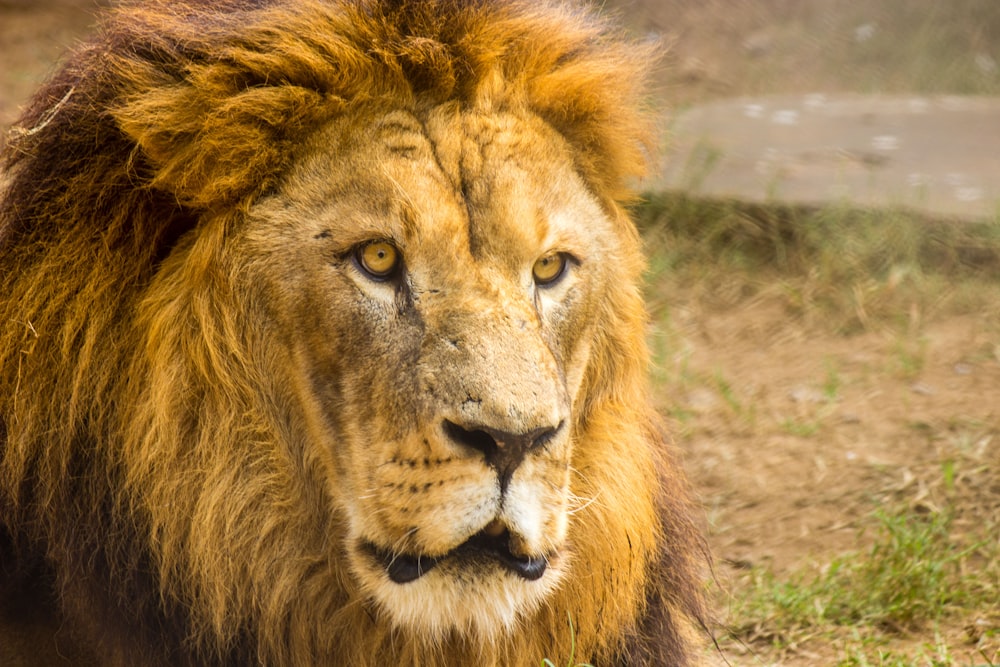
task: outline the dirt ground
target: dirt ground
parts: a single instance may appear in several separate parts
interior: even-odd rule
[[[955,507],[954,537],[995,524],[1000,516],[1000,477],[997,473],[1000,387],[997,323],[977,316],[952,316],[914,325],[911,331],[888,328],[847,336],[789,316],[781,298],[756,298],[724,308],[703,307],[695,300],[678,304],[670,344],[673,350],[662,372],[673,378],[688,376],[697,380],[673,384],[677,395],[663,396],[664,410],[685,412],[677,424],[689,472],[706,509],[721,587],[739,593],[738,578],[751,568],[765,567],[780,575],[819,567],[839,556],[868,548],[874,509],[908,507],[917,515]],[[995,629],[1000,623],[996,610],[984,612],[898,637],[904,651],[932,642],[936,631],[944,635],[956,664],[976,664],[980,649],[999,650],[995,643],[973,643],[966,629],[980,624]],[[737,644],[726,647],[730,664],[836,665],[839,651],[824,640],[774,654],[755,645],[756,656],[744,655]],[[954,480],[946,483],[944,470],[954,466]]]
[[[822,319],[790,315],[780,282],[757,291],[753,297],[705,298],[696,291],[659,297],[669,313],[669,325],[654,338],[664,378],[663,409],[671,414],[695,489],[704,504],[719,582],[725,589],[751,566],[766,565],[781,574],[865,547],[865,522],[877,506],[907,504],[916,512],[931,512],[948,503],[959,509],[953,528],[958,532],[1000,522],[1000,321],[995,312],[960,315],[929,315],[914,309],[850,336],[833,331]],[[684,2],[680,0],[620,0],[629,21],[639,30],[653,31],[674,47],[670,72],[661,76],[673,104],[768,88],[764,83],[741,83],[729,73],[795,39],[794,27],[807,4],[813,13],[836,6],[832,0],[801,4],[787,0]],[[7,126],[63,50],[87,32],[97,0],[0,0],[0,125]],[[835,650],[822,642],[815,642],[781,653],[755,646],[753,655],[735,644],[724,647],[730,664],[835,665]],[[981,660],[964,627],[982,621],[1000,633],[1000,619],[986,611],[984,618],[961,618],[940,629],[948,638],[957,665]],[[843,81],[819,68],[804,67],[793,76],[781,77],[781,91],[844,87]],[[909,635],[900,642],[930,642],[930,636]],[[863,29],[865,18],[850,19]]]

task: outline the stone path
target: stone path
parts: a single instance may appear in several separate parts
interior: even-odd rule
[[[842,202],[859,206],[908,207],[936,217],[961,220],[1000,219],[1000,99],[955,97],[816,95],[732,99],[679,112],[670,127],[665,170],[645,184],[652,189],[684,190],[700,195],[731,198],[755,202],[779,201],[791,204],[818,205]]]

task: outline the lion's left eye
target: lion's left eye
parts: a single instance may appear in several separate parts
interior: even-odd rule
[[[563,277],[566,272],[568,263],[568,259],[565,253],[557,252],[542,256],[534,264],[532,270],[533,277],[536,285],[545,286],[553,284]]]
[[[386,241],[372,241],[359,246],[355,251],[355,260],[360,268],[371,278],[375,280],[386,280],[392,277],[398,271],[401,261],[400,251],[392,244]]]

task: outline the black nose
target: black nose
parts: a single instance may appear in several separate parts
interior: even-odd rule
[[[467,448],[483,454],[487,464],[496,470],[500,484],[501,493],[505,492],[511,476],[529,452],[540,448],[553,439],[562,428],[563,422],[554,427],[544,427],[521,433],[515,433],[482,425],[460,425],[446,419],[443,424],[444,434],[454,442]]]

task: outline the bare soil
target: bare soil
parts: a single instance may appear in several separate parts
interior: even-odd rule
[[[868,518],[875,507],[907,504],[916,512],[933,512],[947,505],[957,508],[956,532],[1000,525],[1000,320],[995,313],[926,315],[913,308],[847,337],[822,318],[790,313],[780,276],[749,296],[704,294],[695,289],[657,296],[668,323],[653,341],[661,346],[662,409],[671,414],[693,484],[704,506],[720,586],[739,595],[739,580],[750,566],[765,565],[780,573],[828,562],[833,556],[866,548]],[[654,32],[674,48],[661,79],[673,105],[733,94],[848,89],[850,76],[806,59],[818,54],[808,35],[809,26],[854,26],[863,31],[836,38],[846,42],[864,35],[864,25],[892,23],[877,3],[865,3],[876,16],[860,16],[857,2],[827,0],[805,3],[783,0],[738,1],[624,0],[612,3],[637,30]],[[89,30],[98,0],[0,0],[0,124],[6,127],[61,54]],[[957,664],[982,663],[981,648],[999,663],[1000,612],[995,609],[951,621],[941,628]],[[831,641],[820,639],[782,650],[755,643],[752,650],[729,641],[724,654],[731,664],[833,665],[841,658]],[[968,39],[970,58],[994,48],[1000,37],[1000,12],[993,11]],[[933,641],[929,627],[926,634],[903,634],[901,645]],[[769,58],[769,77],[752,75]],[[996,634],[966,632],[978,623]],[[725,594],[720,594],[720,616],[725,623]],[[797,55],[787,49],[803,43]]]
[[[675,423],[694,485],[704,505],[721,589],[720,610],[725,623],[726,595],[740,595],[742,579],[751,568],[765,567],[779,575],[818,570],[836,557],[866,550],[872,542],[873,510],[908,508],[917,515],[950,509],[957,514],[951,528],[956,541],[1000,522],[1000,475],[995,467],[1000,453],[1000,372],[997,323],[974,315],[948,316],[909,327],[880,328],[847,336],[789,314],[783,298],[757,297],[727,305],[703,307],[698,300],[681,300],[676,307],[665,375],[694,380],[667,382],[675,394],[662,396],[664,410],[684,415]],[[895,641],[904,650],[917,650],[942,633],[956,664],[981,664],[983,650],[995,661],[1000,643],[968,628],[1000,628],[1000,607],[949,620],[941,627],[924,627],[900,634]],[[769,636],[761,636],[750,654],[736,642],[725,646],[730,664],[822,665],[842,659],[837,644],[828,637],[779,650],[768,648]]]

